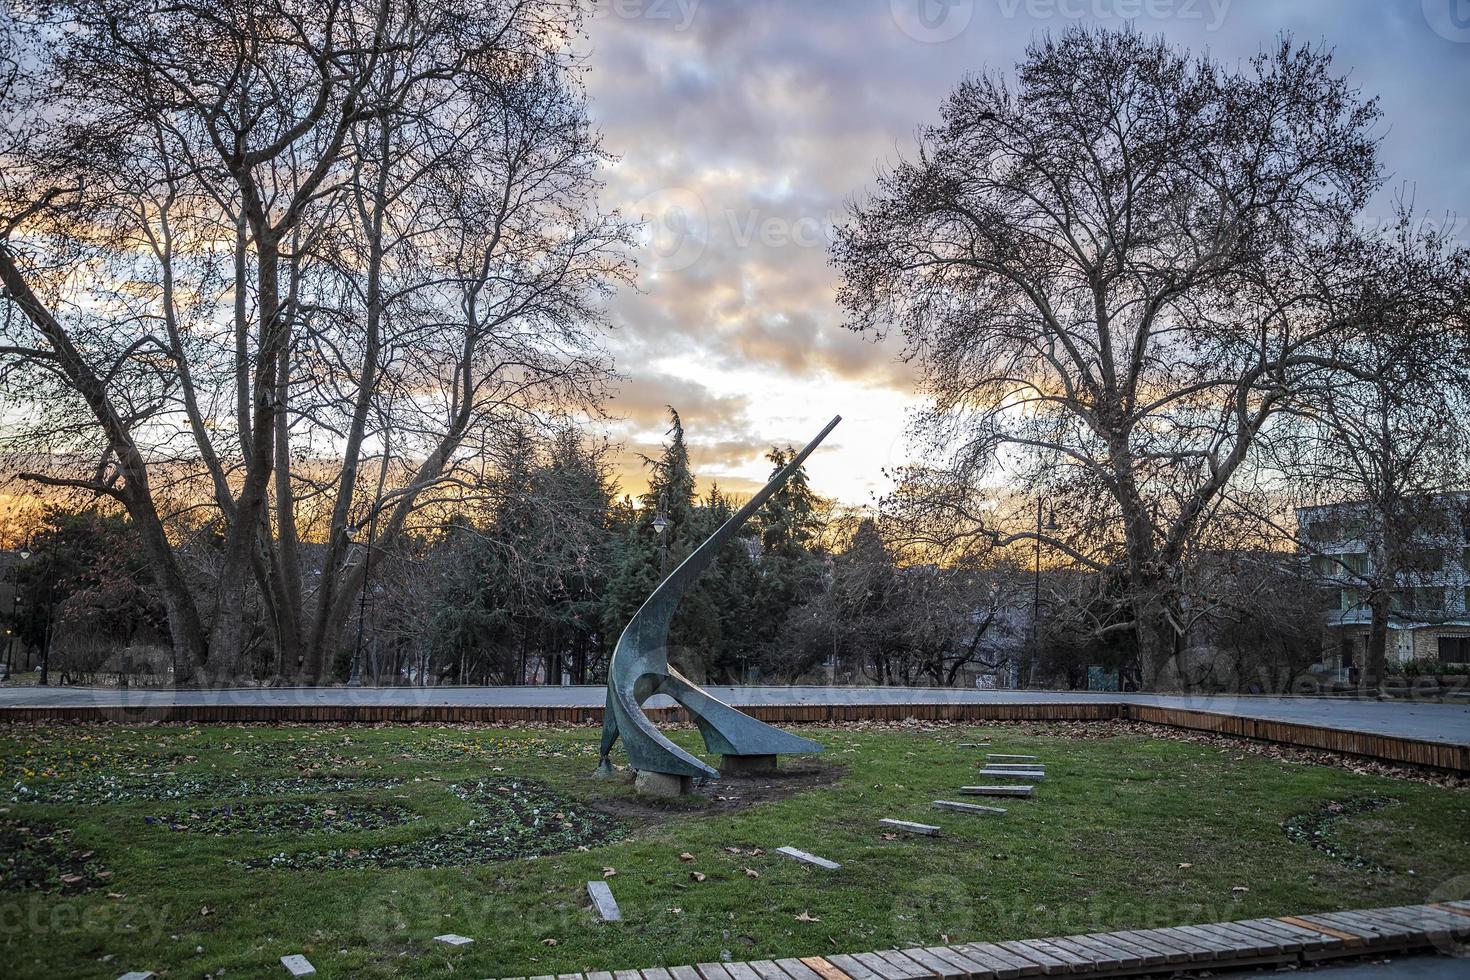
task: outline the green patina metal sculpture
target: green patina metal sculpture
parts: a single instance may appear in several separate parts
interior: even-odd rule
[[[822,744],[774,728],[747,715],[707,693],[668,665],[667,637],[673,614],[682,596],[750,516],[784,485],[840,420],[837,416],[755,495],[667,576],[639,609],[620,636],[610,664],[599,773],[611,772],[609,753],[620,735],[634,770],[684,777],[719,777],[719,772],[665,738],[644,715],[640,705],[656,694],[666,694],[691,713],[709,751],[729,757],[773,757],[777,755],[822,752]]]

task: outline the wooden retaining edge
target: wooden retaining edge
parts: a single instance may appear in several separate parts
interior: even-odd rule
[[[1303,966],[1323,959],[1438,949],[1447,952],[1470,936],[1470,919],[1459,908],[1423,905],[1068,936],[997,943],[974,943],[732,963],[704,963],[688,966],[506,978],[510,980],[998,980],[1064,973],[1076,976],[1120,978],[1190,970],[1216,971],[1255,966]]]
[[[1109,702],[1037,702],[1033,703],[935,703],[735,705],[757,719],[778,724],[831,724],[868,721],[934,721],[957,722],[1016,721],[1134,721],[1348,754],[1381,761],[1470,773],[1470,746],[1171,707]],[[478,723],[602,724],[602,706],[540,705],[294,705],[234,704],[141,706],[105,705],[0,707],[0,723],[112,722],[117,723],[311,723],[334,724],[412,723],[445,724]],[[693,718],[678,706],[645,710],[652,722],[689,723]]]
[[[1379,760],[1461,772],[1470,771],[1470,746],[1225,714],[1200,710],[1124,703],[1123,717],[1133,721],[1228,735],[1304,748],[1313,748]]]

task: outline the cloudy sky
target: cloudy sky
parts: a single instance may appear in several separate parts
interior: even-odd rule
[[[1337,63],[1365,93],[1382,97],[1382,160],[1390,180],[1376,210],[1380,218],[1392,207],[1389,191],[1406,190],[1432,219],[1455,222],[1457,239],[1470,239],[1470,0],[585,0],[593,12],[586,42],[594,117],[619,163],[610,174],[604,202],[649,220],[639,259],[639,290],[616,298],[613,346],[624,381],[611,410],[624,419],[614,429],[627,448],[621,477],[625,490],[642,490],[636,451],[653,451],[662,436],[666,403],[681,411],[700,479],[746,493],[762,482],[770,466],[761,457],[771,443],[803,443],[836,413],[845,419],[809,466],[817,491],[859,504],[887,486],[882,470],[905,459],[904,414],[914,402],[912,379],[893,344],[876,345],[842,329],[825,247],[849,200],[863,194],[884,162],[912,151],[916,126],[934,119],[945,96],[967,72],[1011,69],[1032,37],[1080,22],[1133,25],[1231,64],[1255,55],[1282,31],[1335,48]]]

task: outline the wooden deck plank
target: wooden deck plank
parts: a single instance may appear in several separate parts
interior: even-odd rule
[[[1081,936],[1057,936],[1049,942],[1092,960],[1093,973],[1106,973],[1128,967],[1138,967],[1139,962],[1137,958],[1103,943],[1098,943]]]
[[[1041,965],[993,943],[958,944],[955,948],[969,956],[978,959],[983,963],[992,964],[998,975],[1024,977],[1040,975],[1043,971]]]
[[[641,972],[644,980],[671,980],[671,975],[667,970],[657,967],[643,969]]]
[[[673,980],[701,980],[700,976],[695,968],[691,966],[676,966],[668,968]],[[588,980],[593,980],[592,975],[588,974]]]
[[[1354,947],[1367,945],[1367,939],[1359,934],[1334,927],[1328,924],[1316,922],[1307,916],[1280,917],[1282,921],[1287,922],[1307,928],[1316,930],[1340,940],[1347,946]]]
[[[1012,954],[1028,960],[1041,966],[1043,975],[1051,975],[1071,973],[1071,964],[1045,951],[1026,945],[1019,941],[1006,941],[996,945]]]
[[[922,967],[931,971],[932,975],[947,980],[966,980],[970,975],[970,971],[958,965],[923,948],[905,948],[899,952]]]
[[[898,950],[888,949],[874,952],[879,956],[890,963],[897,969],[903,971],[910,980],[924,980],[924,978],[940,978],[939,974],[935,973],[930,967],[907,956]]]
[[[1371,919],[1359,914],[1351,913],[1318,913],[1313,916],[1314,920],[1323,922],[1333,927],[1357,933],[1364,936],[1374,945],[1397,942],[1407,938],[1424,935],[1425,929],[1392,920],[1382,919]]]
[[[1274,918],[1262,918],[1249,921],[1261,928],[1269,927],[1292,935],[1303,946],[1303,951],[1310,952],[1320,950],[1331,944],[1341,944],[1340,940],[1325,935],[1317,931]]]
[[[1163,962],[1169,964],[1188,963],[1193,958],[1190,952],[1165,943],[1157,939],[1136,931],[1123,930],[1112,934],[1118,938],[1126,941],[1138,948],[1151,950],[1161,957]]]
[[[1201,951],[1207,952],[1210,956],[1203,958],[1212,961],[1220,958],[1220,953],[1228,951],[1219,944],[1202,937],[1186,932],[1178,927],[1165,927],[1152,931],[1170,940],[1184,944],[1186,948],[1196,952]]]
[[[1108,953],[1084,943],[1079,942],[1077,937],[1049,937],[1046,941],[1055,947],[1080,958],[1091,966],[1086,972],[1100,972],[1116,970],[1122,966],[1116,954]]]
[[[851,957],[863,966],[874,976],[886,980],[908,980],[907,974],[899,969],[876,953],[858,953]]]
[[[801,962],[824,980],[856,980],[824,957],[811,956],[799,958]]]
[[[619,970],[613,972],[615,980],[642,980],[639,971],[635,970]]]
[[[1214,923],[1204,927],[1206,931],[1221,938],[1225,941],[1237,944],[1239,955],[1246,956],[1268,955],[1287,956],[1288,952],[1277,937],[1264,935],[1248,928],[1238,926],[1234,923]]]
[[[1020,940],[1020,945],[1038,950],[1046,953],[1065,964],[1072,971],[1077,971],[1077,967],[1090,967],[1092,963],[1091,957],[1086,957],[1070,950],[1064,949],[1045,939]]]
[[[1188,925],[1176,927],[1181,931],[1201,938],[1201,942],[1214,943],[1222,954],[1221,960],[1237,959],[1249,956],[1260,955],[1268,951],[1264,944],[1232,937],[1210,927],[1199,925]]]
[[[593,972],[589,972],[585,975],[587,980],[613,980],[613,976],[611,972],[607,971],[597,971]],[[518,980],[525,980],[525,978],[518,978]]]
[[[971,957],[966,956],[952,947],[925,947],[923,951],[963,971],[964,976],[974,978],[989,978],[994,976],[995,972],[990,966]]]
[[[1241,920],[1240,924],[1244,925],[1265,936],[1278,938],[1285,944],[1289,944],[1288,951],[1310,951],[1321,947],[1325,937],[1271,918],[1256,918],[1258,919]]]
[[[1374,910],[1366,914],[1379,915],[1411,925],[1419,924],[1422,928],[1438,933],[1458,933],[1470,929],[1470,913],[1459,913],[1433,905]]]
[[[765,980],[748,963],[740,962],[725,963],[725,968],[733,980]]]
[[[1079,942],[1083,942],[1107,951],[1114,951],[1118,956],[1126,957],[1125,968],[1138,967],[1148,967],[1165,964],[1168,959],[1158,952],[1135,943],[1131,943],[1110,933],[1091,933],[1072,937]]]
[[[1277,931],[1264,928],[1259,928],[1244,919],[1224,924],[1226,928],[1233,932],[1243,933],[1271,944],[1273,951],[1284,954],[1299,952],[1302,948],[1302,942],[1282,931]]]
[[[746,965],[753,970],[763,980],[787,980],[786,974],[771,960],[757,960],[749,961]]]
[[[697,971],[703,980],[731,980],[730,975],[721,963],[699,963],[696,967]]]
[[[1124,934],[1185,957],[1179,962],[1202,962],[1214,959],[1214,951],[1192,941],[1164,934],[1160,929],[1125,931]]]
[[[781,958],[774,961],[777,966],[792,980],[824,980],[824,978],[803,963],[799,958]]]
[[[882,980],[881,976],[865,964],[857,960],[854,956],[847,954],[833,954],[824,958],[852,980]]]

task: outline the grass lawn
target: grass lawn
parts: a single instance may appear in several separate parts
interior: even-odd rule
[[[114,977],[133,969],[171,977],[285,976],[278,957],[304,951],[323,977],[524,976],[1010,938],[1426,901],[1442,886],[1464,890],[1470,874],[1470,791],[1269,758],[1246,750],[1150,738],[1121,725],[803,728],[829,747],[822,756],[787,761],[785,776],[719,781],[704,796],[663,804],[638,801],[628,780],[592,780],[599,730],[590,728],[152,726],[0,728],[0,955],[6,976]],[[1034,800],[1001,801],[1006,817],[981,817],[931,810],[929,800],[956,797],[985,751],[960,744],[990,740],[993,751],[1039,754],[1050,766]],[[627,921],[602,925],[589,910],[584,883],[606,875]],[[876,823],[882,816],[942,824],[940,839],[892,837]],[[836,873],[805,867],[773,853],[780,845],[793,845],[843,863]],[[444,932],[472,936],[476,944],[454,949],[431,940]],[[685,728],[674,739],[693,751],[698,733]]]

